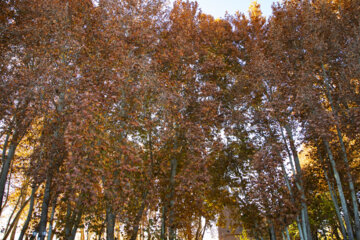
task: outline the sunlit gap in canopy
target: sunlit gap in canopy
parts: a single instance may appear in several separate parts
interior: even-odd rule
[[[247,14],[250,6],[255,0],[197,0],[199,7],[203,13],[209,14],[217,18],[223,18],[227,11],[230,15],[234,15],[237,11]],[[277,1],[271,0],[258,0],[257,3],[260,4],[262,13],[264,16],[269,17],[272,12],[272,7],[271,9],[272,4]],[[170,0],[171,6],[176,0]]]

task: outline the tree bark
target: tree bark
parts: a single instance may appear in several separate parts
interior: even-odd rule
[[[333,155],[328,142],[324,139],[323,141],[331,164],[334,175],[337,185],[339,195],[341,204],[343,210],[346,227],[349,240],[353,240],[354,239],[352,227],[348,209],[346,201],[344,194],[340,176],[337,170],[335,161],[333,157]]]
[[[301,217],[297,216],[297,224],[299,231],[299,236],[301,240],[304,240],[305,239],[304,236],[302,225],[300,221],[300,218]]]
[[[3,162],[3,167],[1,172],[0,181],[0,207],[2,207],[3,199],[4,196],[6,183],[8,175],[10,168],[11,162],[14,157],[16,148],[17,148],[18,143],[16,141],[12,141],[10,144],[8,152],[8,154],[4,163]]]
[[[174,217],[175,219],[174,212],[174,206],[175,202],[174,198],[175,192],[175,179],[177,168],[177,159],[175,156],[171,161],[171,167],[170,186],[171,191],[170,193],[170,197],[169,216],[169,240],[175,240],[176,236],[176,229],[174,225]]]
[[[20,217],[23,210],[26,206],[27,204],[30,200],[30,198],[28,199],[24,202],[23,203],[21,206],[21,207],[17,213],[14,219],[10,225],[8,230],[7,231],[4,235],[3,240],[7,239],[7,238],[11,232],[11,231],[17,222]]]
[[[9,228],[12,218],[15,213],[17,208],[20,203],[22,198],[23,198],[23,189],[21,189],[21,192],[17,200],[13,210],[10,215],[7,222],[5,230],[5,232],[7,232]]]
[[[336,213],[339,223],[341,232],[343,236],[343,239],[347,239],[346,231],[344,225],[340,211],[336,195],[335,195],[333,186],[329,179],[328,174],[326,169],[324,160],[323,160],[322,156],[319,156],[323,169],[325,178],[328,185],[330,195],[335,208]]]
[[[6,155],[7,148],[8,146],[8,142],[10,137],[10,133],[7,133],[4,143],[2,151],[2,159],[1,164],[3,169],[3,164],[5,163]]]
[[[282,137],[285,147],[287,153],[289,157],[289,161],[291,166],[292,171],[295,177],[296,174],[296,171],[294,166],[293,159],[291,155],[291,153],[286,140],[283,130],[282,126],[280,124],[280,128]]]
[[[301,199],[302,213],[304,228],[304,239],[307,240],[311,240],[312,238],[310,224],[308,215],[308,211],[307,207],[305,194],[303,185],[301,168],[300,163],[300,162],[297,151],[294,141],[291,129],[289,125],[285,125],[285,129],[288,135],[290,144],[290,148],[293,154],[293,157],[297,174],[296,175],[296,179],[300,188],[299,190],[301,193]]]
[[[142,202],[139,210],[135,219],[134,227],[132,232],[130,240],[136,240],[137,234],[138,234],[139,226],[140,222],[144,212],[146,206],[146,202],[147,196],[149,192],[149,188],[153,178],[153,170],[154,166],[153,159],[152,138],[152,133],[150,129],[148,145],[149,145],[149,156],[150,160],[149,175],[149,183],[142,197]]]
[[[336,126],[338,135],[342,151],[343,157],[343,159],[345,163],[347,177],[349,185],[351,198],[352,202],[354,217],[355,226],[356,240],[360,240],[360,222],[359,211],[356,194],[353,179],[351,174],[351,170],[349,164],[345,147],[343,140],[343,138],[339,127],[338,125]]]
[[[10,240],[14,240],[17,228],[18,223],[20,218],[20,215],[19,217],[15,219],[15,222],[10,236]]]
[[[273,224],[272,223],[269,230],[270,232],[270,239],[272,240],[276,240],[276,236]]]
[[[71,230],[71,234],[69,238],[67,239],[70,240],[74,240],[76,236],[77,230],[81,221],[83,211],[81,208],[77,213],[74,220],[75,220],[73,226]]]
[[[52,226],[54,217],[55,214],[56,204],[56,199],[54,199],[52,206],[51,217],[50,215],[49,226],[48,236],[47,240],[51,240],[52,234],[53,224]]]
[[[336,121],[336,124],[335,122],[338,137],[343,157],[343,160],[345,164],[348,183],[349,183],[350,192],[352,203],[354,215],[354,216],[356,239],[360,240],[360,221],[358,204],[353,179],[351,174],[351,170],[349,165],[349,161],[347,156],[347,152],[345,147],[341,130],[339,125]],[[324,79],[327,95],[333,114],[337,122],[338,115],[338,110],[332,98],[332,95],[330,91],[330,87],[329,78],[327,75],[324,65],[322,65],[323,75],[324,73]]]
[[[144,210],[145,210],[146,200],[148,193],[148,191],[146,191],[143,195],[142,203],[141,204],[140,208],[137,213],[134,224],[134,229],[133,227],[132,233],[130,239],[131,240],[136,240],[139,228],[140,222],[142,218]]]
[[[167,205],[166,201],[165,201],[162,211],[162,219],[161,230],[161,234],[160,239],[162,240],[166,240],[166,221],[167,209],[166,205]]]
[[[30,204],[29,208],[28,215],[23,226],[19,236],[18,240],[22,240],[26,232],[32,217],[33,210],[34,206],[35,198],[36,187],[34,186],[33,185],[30,200]]]
[[[287,240],[291,240],[290,236],[287,225],[285,228],[285,229]]]
[[[43,199],[41,214],[39,226],[39,240],[44,240],[46,235],[47,220],[48,216],[48,212],[50,200],[50,192],[52,181],[52,173],[51,169],[47,174],[46,181],[45,189]]]
[[[111,206],[108,206],[106,210],[106,239],[109,240],[114,240],[115,219],[115,215]]]
[[[65,228],[64,230],[66,239],[67,238],[69,238],[71,234],[72,225],[74,221],[73,216],[73,211],[72,211],[70,202],[68,200],[66,213],[65,220]]]

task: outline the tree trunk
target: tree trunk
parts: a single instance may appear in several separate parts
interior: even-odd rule
[[[174,198],[175,192],[175,179],[177,168],[177,159],[175,156],[171,161],[171,167],[170,186],[171,191],[170,193],[170,197],[169,216],[169,240],[175,240],[176,236],[176,229],[174,225],[174,217],[175,219],[174,212],[174,206],[175,202]]]
[[[306,222],[306,218],[304,208],[302,203],[301,215],[302,223],[303,230],[302,233],[303,231],[304,240],[308,240],[308,236],[309,237],[307,233],[306,224],[307,224]]]
[[[324,160],[323,160],[322,156],[319,156],[321,163],[322,164],[325,178],[328,185],[328,186],[332,201],[334,205],[336,213],[339,223],[341,232],[343,236],[343,239],[347,239],[346,232],[342,218],[340,211],[339,204],[338,206],[337,198],[334,191],[333,186],[329,179],[328,174],[326,169]]]
[[[19,219],[23,210],[26,206],[27,204],[30,200],[30,198],[28,199],[24,202],[23,203],[21,206],[21,207],[17,213],[14,219],[10,225],[8,230],[7,231],[4,235],[3,240],[7,239],[7,238],[11,232],[11,231]]]
[[[355,227],[356,239],[360,240],[360,222],[359,211],[356,194],[350,167],[346,149],[344,143],[343,138],[339,124],[336,121],[336,128],[338,137],[340,144],[344,162],[345,164],[347,177],[349,185],[352,203],[353,207]],[[328,99],[334,116],[337,119],[338,115],[337,107],[334,102],[330,91],[329,80],[324,65],[322,65],[323,72],[324,76],[326,90]]]
[[[72,228],[70,238],[69,236],[68,240],[73,240],[75,239],[78,227],[81,221],[82,216],[82,212],[83,212],[81,208],[76,215],[74,221],[73,227]]]
[[[20,215],[19,217],[15,219],[15,221],[12,232],[10,236],[10,240],[14,240],[15,239],[15,235],[17,230],[17,226],[20,218]]]
[[[161,230],[161,234],[160,239],[162,240],[166,240],[166,221],[167,209],[166,205],[167,205],[166,201],[165,201],[162,211],[162,219]]]
[[[8,175],[10,168],[11,162],[15,154],[15,151],[17,147],[17,142],[13,141],[10,144],[8,152],[8,154],[2,168],[0,179],[0,207],[2,207],[3,199],[4,196],[6,183]]]
[[[335,161],[333,157],[332,152],[330,148],[329,143],[325,140],[323,140],[332,168],[337,185],[339,195],[342,208],[343,209],[344,217],[346,225],[347,232],[349,239],[349,240],[353,240],[354,239],[352,227],[347,205],[343,190],[341,181],[340,176],[337,170]]]
[[[28,215],[23,226],[19,236],[18,240],[22,240],[27,230],[32,217],[33,210],[34,206],[35,198],[36,187],[34,186],[33,185],[30,200],[30,204],[29,208]]]
[[[132,232],[130,240],[136,240],[137,234],[138,234],[139,226],[141,220],[146,206],[146,201],[149,190],[150,189],[146,189],[144,193],[142,198],[142,202],[139,210],[135,219],[134,227]],[[149,148],[150,167],[149,168],[149,181],[148,188],[149,188],[153,178],[153,170],[154,166],[153,159],[152,138],[152,134],[151,129],[148,136],[149,138],[148,144]]]
[[[283,162],[282,162],[281,166],[283,174],[285,179],[285,183],[289,191],[291,199],[292,202],[295,203],[295,199],[294,198],[293,193],[288,176]],[[299,231],[300,239],[303,240],[303,233],[302,235],[303,230],[301,225],[297,219],[297,224]],[[286,230],[288,231],[288,229],[286,226]],[[289,158],[291,158],[290,155],[289,153]],[[294,173],[295,175],[295,170]],[[286,142],[285,143],[286,145]],[[290,160],[291,162],[291,159]],[[288,232],[287,233],[288,235]]]
[[[46,231],[48,215],[48,212],[50,200],[50,192],[52,181],[52,177],[51,168],[50,170],[47,174],[45,188],[43,199],[41,214],[40,218],[39,229],[39,240],[44,240],[46,235]]]
[[[106,239],[109,240],[114,240],[115,219],[115,215],[111,206],[108,206],[106,210]]]
[[[287,240],[291,240],[290,236],[287,225],[285,228],[285,229]]]
[[[199,217],[198,222],[198,224],[195,235],[195,240],[200,240],[200,237],[202,228],[201,217]]]
[[[300,221],[300,217],[298,215],[297,218],[297,222],[296,220],[297,224],[298,227],[300,240],[304,240],[305,239],[304,236],[302,225]]]
[[[289,161],[291,166],[292,171],[295,177],[296,174],[296,171],[294,165],[292,156],[286,140],[283,130],[282,126],[280,124],[280,128],[282,137],[285,147],[287,153],[289,157]]]
[[[66,213],[65,220],[65,226],[64,233],[65,231],[65,236],[67,239],[70,238],[72,226],[74,221],[73,213],[72,211],[70,202],[68,200]]]
[[[22,198],[23,198],[23,189],[21,189],[21,192],[17,200],[13,210],[10,215],[8,219],[8,221],[6,225],[5,232],[7,232],[9,228],[12,218],[15,213],[17,208],[20,203]]]
[[[7,133],[3,146],[2,153],[2,159],[1,164],[3,169],[3,166],[5,162],[6,157],[6,153],[8,145],[8,142],[10,137],[10,133]]]
[[[354,217],[355,226],[356,240],[360,240],[360,224],[359,211],[356,194],[353,179],[351,174],[351,170],[350,168],[346,150],[343,140],[342,133],[337,123],[336,127],[339,140],[342,152],[344,163],[345,161],[346,172],[349,185],[351,198],[352,202]]]
[[[270,239],[272,240],[276,240],[276,236],[273,224],[272,223],[269,230],[270,232]]]
[[[297,172],[296,176],[298,184],[299,188],[300,187],[299,191],[301,192],[301,201],[303,222],[304,226],[303,225],[304,231],[304,239],[307,240],[312,240],[310,224],[308,215],[308,211],[306,201],[305,193],[303,185],[301,168],[299,159],[296,147],[294,141],[291,129],[289,125],[286,125],[285,128],[289,138],[290,144],[290,148],[293,154],[293,158],[295,163],[296,172]]]
[[[56,198],[53,202],[53,204],[50,218],[49,223],[49,227],[48,236],[47,240],[51,240],[52,234],[53,224],[52,226],[54,217],[56,206]]]
[[[53,239],[55,235],[55,231],[53,231],[52,231],[51,235],[50,240],[54,240]],[[57,229],[56,228],[56,222],[53,228],[53,230]]]
[[[140,208],[137,213],[134,224],[134,227],[131,234],[130,240],[136,240],[139,228],[140,222],[142,218],[144,210],[145,210],[146,200],[148,192],[149,191],[145,191],[145,194],[144,192],[142,202]]]

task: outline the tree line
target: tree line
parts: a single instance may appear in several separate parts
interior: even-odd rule
[[[273,4],[273,14],[266,19],[255,1],[247,14],[239,13],[218,19],[203,13],[196,2],[176,0],[171,7],[165,0],[39,0],[33,1],[5,0],[0,2],[0,141],[2,161],[0,181],[0,215],[7,220],[2,239],[75,239],[77,232],[81,232],[81,239],[170,239],[203,239],[206,229],[215,224],[225,226],[224,209],[231,212],[231,228],[244,227],[244,237],[255,239],[337,239],[360,240],[359,198],[360,166],[360,0],[287,0]]]

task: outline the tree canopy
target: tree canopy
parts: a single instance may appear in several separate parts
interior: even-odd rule
[[[0,144],[2,160],[0,182],[0,213],[6,224],[3,228],[3,239],[73,239],[80,233],[82,239],[169,239],[200,240],[211,225],[243,229],[240,239],[337,239],[360,240],[360,17],[360,0],[286,0],[273,4],[273,14],[267,18],[262,15],[259,4],[253,3],[246,14],[240,12],[217,19],[201,11],[197,3],[187,0],[176,0],[171,6],[164,0],[5,0],[0,2]]]

